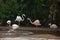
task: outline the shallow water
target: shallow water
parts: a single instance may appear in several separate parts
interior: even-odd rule
[[[22,31],[18,30],[20,31],[8,33],[7,31],[0,31],[0,40],[60,40],[60,36],[58,36],[50,34],[34,34],[33,32],[27,31]],[[39,32],[41,32],[40,30]],[[43,30],[42,32],[44,32]]]
[[[54,35],[46,34],[37,34],[27,35],[23,35],[11,34],[13,35],[7,34],[3,34],[5,35],[0,35],[0,40],[60,40],[60,37]]]
[[[0,38],[0,40],[60,40],[60,39],[53,39],[43,38],[39,38],[27,37],[16,37],[14,38],[10,37],[6,37],[4,38]]]

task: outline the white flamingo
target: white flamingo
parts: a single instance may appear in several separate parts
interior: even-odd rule
[[[20,26],[20,21],[24,21],[24,17],[27,15],[23,14],[22,13],[22,18],[21,16],[17,16],[15,20],[16,21],[17,21]]]
[[[11,25],[11,20],[7,20],[7,24],[8,24],[10,28]]]
[[[15,30],[19,28],[19,25],[15,24],[13,24],[11,28],[8,32],[13,32],[11,31],[15,32]]]
[[[30,18],[27,18],[27,20],[29,20],[31,24],[32,24],[36,26],[36,30],[37,28],[37,26],[41,26],[41,24],[39,20],[35,20],[33,23]],[[37,32],[37,30],[35,31]]]

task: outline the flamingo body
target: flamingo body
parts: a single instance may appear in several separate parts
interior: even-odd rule
[[[53,25],[50,25],[51,30],[52,29],[56,29],[58,26],[55,24],[51,24]]]
[[[20,27],[16,24],[13,24],[12,27],[13,31],[14,30],[18,28]]]
[[[41,25],[39,20],[35,20],[32,24],[37,26]]]

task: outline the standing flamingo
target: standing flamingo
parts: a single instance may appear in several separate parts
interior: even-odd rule
[[[36,30],[37,28],[37,26],[41,26],[41,24],[39,20],[35,20],[33,23],[30,18],[27,18],[27,20],[29,20],[31,24],[32,24],[36,26]],[[37,30],[35,31],[37,32]]]
[[[17,16],[15,20],[16,21],[17,21],[20,26],[20,21],[24,21],[24,17],[27,15],[23,14],[22,13],[22,18],[21,16]]]

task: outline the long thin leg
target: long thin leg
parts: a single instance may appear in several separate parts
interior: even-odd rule
[[[20,26],[20,22],[18,22],[19,27]]]
[[[37,32],[37,25],[36,27],[36,34]]]
[[[11,24],[9,24],[10,29],[11,28]]]

